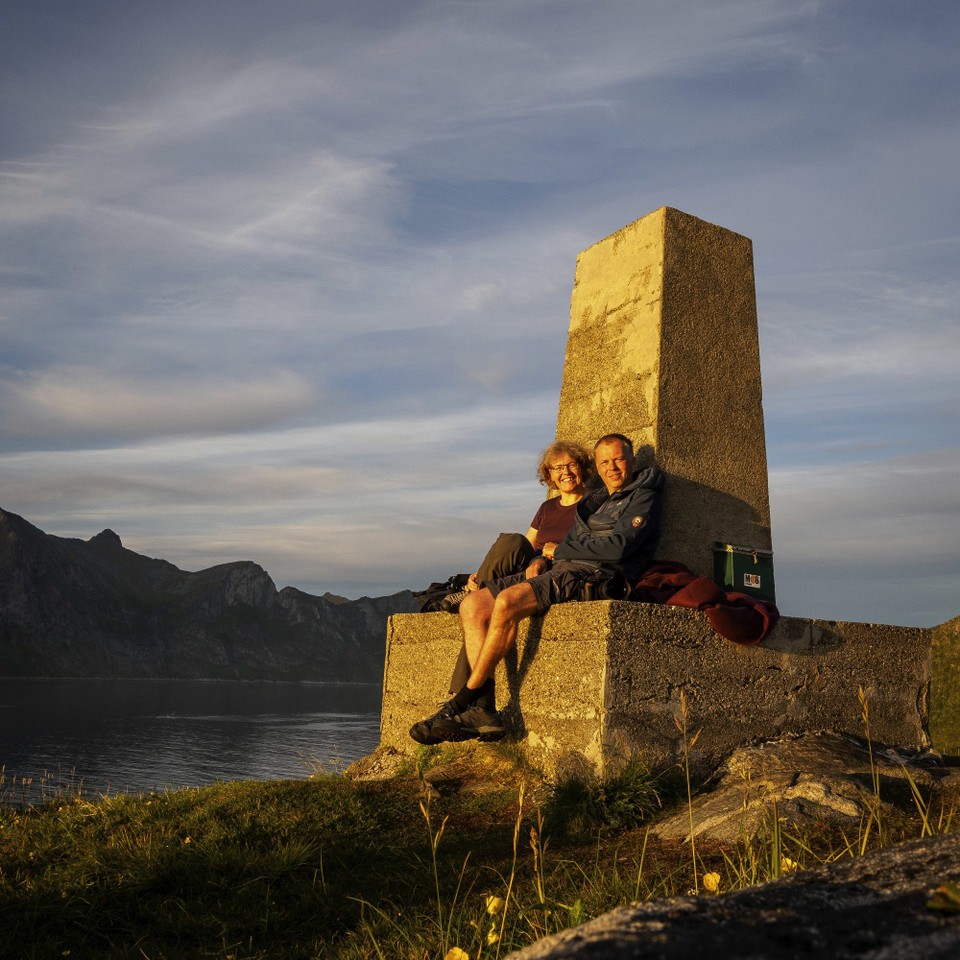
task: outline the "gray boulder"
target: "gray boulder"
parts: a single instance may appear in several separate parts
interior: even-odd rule
[[[722,960],[787,960],[820,956],[836,960],[956,960],[960,955],[960,911],[934,909],[930,899],[941,884],[960,882],[960,834],[902,843],[856,859],[841,861],[728,895],[673,898],[619,908],[579,927],[567,930],[509,955],[509,960],[681,960],[706,957]]]

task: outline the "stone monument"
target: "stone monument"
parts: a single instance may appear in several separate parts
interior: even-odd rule
[[[695,752],[704,764],[717,764],[736,747],[788,734],[827,730],[862,734],[861,695],[868,701],[873,737],[916,750],[931,745],[929,716],[935,719],[934,747],[960,750],[960,698],[954,695],[960,618],[934,630],[784,617],[759,647],[739,647],[716,635],[702,612],[619,600],[562,604],[521,625],[516,651],[497,667],[498,700],[513,739],[548,774],[570,769],[608,774],[639,752],[653,762],[676,756],[682,748],[681,722],[700,733]],[[665,206],[585,250],[578,258],[557,433],[590,447],[603,433],[620,432],[633,438],[641,461],[654,458],[668,476],[659,558],[680,561],[701,576],[716,575],[716,541],[758,552],[770,550],[770,524],[751,240]],[[407,733],[413,722],[434,712],[444,695],[462,638],[459,618],[443,613],[394,615],[388,622],[380,748],[412,752],[418,748]]]
[[[618,432],[631,437],[637,449],[651,454],[668,479],[664,500],[664,522],[659,555],[683,563],[700,576],[713,577],[714,543],[731,544],[770,553],[771,539],[757,316],[751,240],[667,206],[651,213],[583,251],[577,260],[556,436],[574,440],[589,448],[603,433]]]

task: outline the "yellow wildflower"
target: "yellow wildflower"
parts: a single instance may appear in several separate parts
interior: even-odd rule
[[[782,856],[780,868],[782,873],[787,873],[796,871],[800,869],[800,865],[788,857]]]
[[[452,947],[447,953],[444,958],[444,960],[470,960],[469,956],[465,951],[458,947]]]
[[[497,896],[486,896],[486,912],[493,917],[500,913],[504,905],[503,899]]]
[[[705,890],[712,893],[715,893],[719,891],[721,884],[721,877],[719,873],[713,872],[707,872],[702,877],[702,884]]]

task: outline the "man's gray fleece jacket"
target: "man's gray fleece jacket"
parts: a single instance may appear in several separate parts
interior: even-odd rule
[[[575,521],[565,539],[555,550],[554,560],[589,562],[609,572],[623,573],[629,580],[638,577],[650,563],[659,534],[664,476],[657,466],[639,471],[627,485],[611,494],[602,489],[584,497],[577,506]]]

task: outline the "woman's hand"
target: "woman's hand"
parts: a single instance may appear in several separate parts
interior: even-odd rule
[[[479,585],[476,573],[471,573],[464,588],[466,592],[473,592],[479,589]]]

